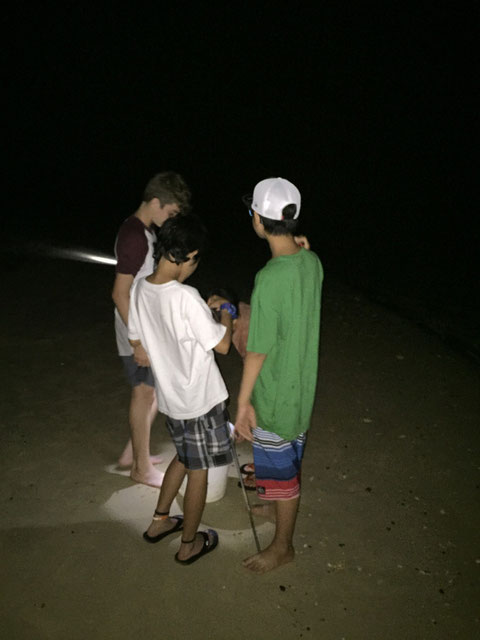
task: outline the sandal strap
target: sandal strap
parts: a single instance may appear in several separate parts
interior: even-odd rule
[[[196,538],[196,535],[192,540],[188,540],[188,541],[183,540],[183,538],[181,539],[181,543],[184,544],[189,544],[195,542]]]

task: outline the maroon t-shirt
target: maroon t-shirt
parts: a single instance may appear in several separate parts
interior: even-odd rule
[[[148,251],[148,244],[145,231],[153,234],[153,231],[147,228],[140,219],[132,215],[123,222],[118,233],[115,246],[115,253],[117,258],[116,273],[136,275],[140,269],[144,262]]]

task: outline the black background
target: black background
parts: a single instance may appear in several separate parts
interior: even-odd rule
[[[477,168],[476,125],[478,7],[476,2],[361,3],[321,2],[314,8],[266,3],[224,3],[221,7],[187,2],[88,5],[67,1],[60,6],[16,4],[3,13],[6,104],[5,187],[4,213],[9,247],[28,240],[111,251],[119,223],[137,208],[145,183],[156,172],[172,168],[182,174],[192,188],[194,210],[208,222],[216,256],[226,255],[225,265],[243,263],[256,267],[264,258],[239,198],[258,181],[275,174],[292,180],[302,192],[302,228],[321,257],[328,275],[343,278],[395,306],[407,298],[448,319],[450,329],[472,327],[478,316],[478,289],[475,180]]]

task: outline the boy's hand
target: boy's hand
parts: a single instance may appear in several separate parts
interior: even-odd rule
[[[216,295],[213,295],[208,298],[207,303],[210,309],[216,310],[218,311],[219,310],[221,305],[225,303],[229,303],[229,300],[220,296]]]
[[[301,235],[303,236],[294,236],[294,239],[297,245],[306,249],[306,250],[310,250],[310,244],[307,238],[308,237]]]
[[[142,367],[150,367],[150,362],[148,356],[144,348],[141,344],[133,346],[133,352],[134,350],[133,356],[136,364]]]
[[[237,410],[235,425],[235,429],[241,438],[253,442],[252,430],[257,426],[256,421],[256,414],[253,405],[249,403],[249,404],[239,406]]]

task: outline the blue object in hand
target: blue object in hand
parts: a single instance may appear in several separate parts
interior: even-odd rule
[[[232,319],[237,319],[238,317],[237,308],[232,303],[226,302],[228,303],[224,303],[220,306],[220,310],[224,309],[231,315]]]

